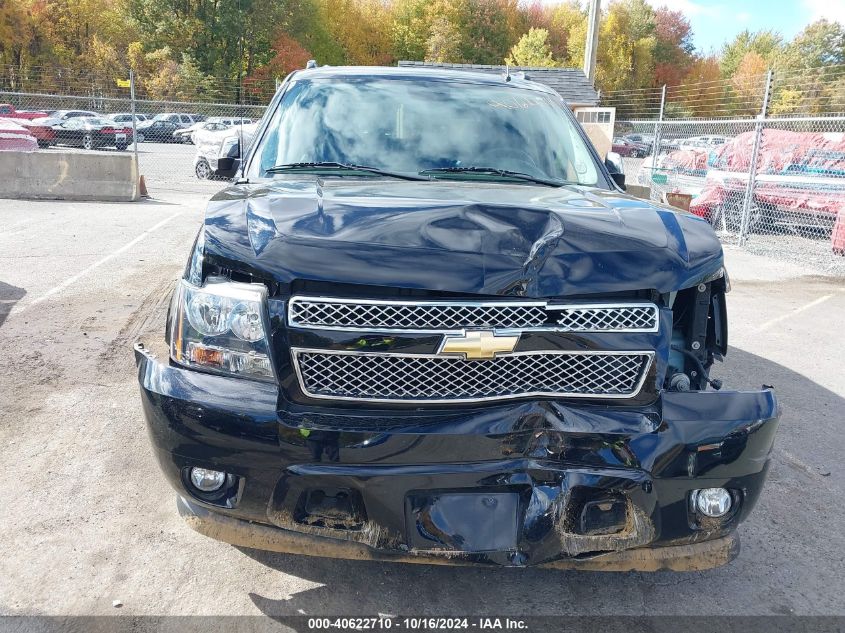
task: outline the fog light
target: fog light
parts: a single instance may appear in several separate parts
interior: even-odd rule
[[[218,490],[224,485],[227,473],[203,468],[194,467],[190,469],[190,479],[192,484],[199,490],[203,492],[213,492]]]
[[[721,488],[710,488],[693,491],[695,507],[700,513],[708,517],[716,518],[725,516],[730,510],[732,506],[732,497],[728,490]]]

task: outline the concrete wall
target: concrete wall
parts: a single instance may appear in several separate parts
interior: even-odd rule
[[[73,153],[52,149],[34,152],[0,152],[0,198],[49,199],[107,201],[133,201],[139,199],[138,175],[132,154],[127,152],[83,152]]]

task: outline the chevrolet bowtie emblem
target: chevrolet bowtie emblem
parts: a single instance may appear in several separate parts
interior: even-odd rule
[[[519,335],[498,335],[491,331],[469,331],[462,335],[446,335],[437,354],[446,355],[461,355],[467,359],[493,359],[497,354],[512,352],[519,340]]]

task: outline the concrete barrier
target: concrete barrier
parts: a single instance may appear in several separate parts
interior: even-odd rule
[[[0,198],[108,201],[134,201],[139,199],[138,176],[133,154],[124,152],[98,152],[94,151],[73,153],[52,149],[34,152],[0,152]]]

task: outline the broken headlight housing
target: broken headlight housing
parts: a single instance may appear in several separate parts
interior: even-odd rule
[[[270,355],[268,337],[269,327],[266,307],[266,289],[263,285],[232,282],[224,278],[210,277],[202,287],[195,286],[183,278],[176,289],[170,312],[169,334],[171,359],[180,365],[222,374],[267,381],[275,381]]]

